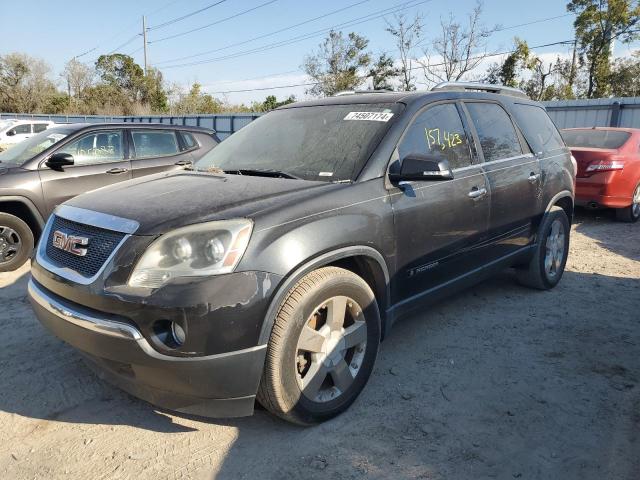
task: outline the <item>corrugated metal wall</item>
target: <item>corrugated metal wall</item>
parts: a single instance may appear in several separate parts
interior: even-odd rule
[[[618,98],[587,100],[576,100],[543,102],[551,117],[559,128],[603,126],[627,127],[640,128],[640,97],[630,97],[628,98]],[[214,129],[222,140],[257,118],[261,114],[230,114],[208,115],[168,116],[89,116],[22,114],[0,113],[0,118],[17,118],[21,119],[34,118],[45,119],[60,123],[95,122],[131,122],[158,123],[197,126]]]
[[[631,97],[627,98],[616,98],[585,100],[575,100],[544,102],[549,114],[559,128],[604,126],[640,128],[640,97]]]

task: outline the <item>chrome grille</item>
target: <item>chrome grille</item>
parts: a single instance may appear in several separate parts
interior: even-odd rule
[[[71,269],[84,277],[90,278],[97,274],[110,256],[123,239],[126,234],[75,222],[55,215],[48,233],[46,248],[46,256],[48,261],[58,267]],[[53,246],[53,235],[57,230],[66,234],[89,238],[86,256],[78,256]]]

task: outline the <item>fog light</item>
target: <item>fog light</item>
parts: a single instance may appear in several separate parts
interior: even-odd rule
[[[171,330],[173,339],[178,346],[183,345],[186,339],[186,333],[183,327],[176,322],[171,322]]]

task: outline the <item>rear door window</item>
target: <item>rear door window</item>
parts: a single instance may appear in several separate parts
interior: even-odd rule
[[[536,153],[542,152],[544,153],[566,147],[564,142],[554,123],[551,120],[545,110],[541,107],[533,105],[520,104],[516,104],[514,110],[517,121],[527,140]]]
[[[174,131],[150,130],[133,130],[132,135],[137,159],[144,158],[174,155],[179,154],[179,150],[176,135]]]
[[[400,158],[413,154],[419,154],[431,156],[441,160],[447,160],[453,170],[471,165],[471,158],[468,141],[457,107],[451,103],[430,107],[418,115],[406,132],[398,147]]]
[[[485,162],[505,159],[522,155],[523,154],[521,144],[512,121],[504,109],[499,105],[494,103],[466,102],[465,104],[469,112],[479,138],[484,157]]]

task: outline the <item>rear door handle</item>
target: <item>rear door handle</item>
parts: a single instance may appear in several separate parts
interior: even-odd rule
[[[531,172],[529,177],[528,178],[528,179],[530,183],[534,183],[537,182],[540,177],[540,174],[536,174],[533,172]]]
[[[125,173],[129,170],[123,168],[119,168],[117,167],[118,168],[113,168],[105,172],[108,174],[120,174]]]
[[[191,161],[187,160],[181,160],[177,162],[176,161],[175,165],[180,166],[184,166],[191,165],[192,163]]]
[[[475,199],[479,199],[483,197],[487,194],[487,191],[485,187],[479,188],[475,187],[468,193],[468,197],[475,200]]]

